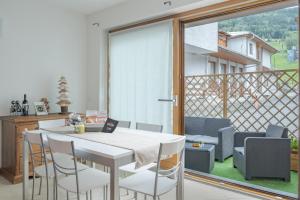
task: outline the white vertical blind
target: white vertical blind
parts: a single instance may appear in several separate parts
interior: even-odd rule
[[[109,115],[113,118],[119,120],[127,120],[132,122],[133,128],[136,122],[142,122],[147,123],[160,124],[164,126],[164,132],[171,132],[172,118],[172,104],[165,102],[159,102],[158,99],[163,98],[168,99],[172,97],[172,26],[170,22],[165,22],[132,30],[115,33],[110,35],[110,58],[109,81]]]

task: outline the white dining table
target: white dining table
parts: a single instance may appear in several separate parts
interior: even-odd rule
[[[92,162],[106,166],[110,168],[110,200],[120,200],[119,181],[119,167],[133,162],[135,161],[134,154],[133,150],[118,147],[110,145],[92,141],[80,138],[73,137],[69,135],[42,130],[35,130],[33,131],[28,131],[23,133],[24,135],[29,134],[37,134],[42,133],[55,139],[59,140],[74,141],[75,150],[76,156],[83,158]],[[25,136],[23,142],[23,200],[30,199],[29,192],[29,146]],[[179,183],[176,192],[179,200],[183,200],[184,192],[183,187],[184,181],[184,170],[183,170],[180,173]],[[47,137],[44,137],[45,145],[47,145]],[[182,167],[184,169],[184,162]]]

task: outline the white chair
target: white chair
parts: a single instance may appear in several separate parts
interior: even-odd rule
[[[120,167],[119,169],[122,171],[131,173],[135,173],[149,169],[154,167],[155,165],[156,167],[156,163],[151,163],[138,169],[135,168],[136,163],[134,162]],[[161,125],[149,124],[145,123],[141,123],[137,122],[136,125],[136,129],[139,130],[149,131],[156,132],[162,132],[163,128],[163,126]]]
[[[86,199],[88,199],[88,192],[94,190],[94,189],[103,187],[104,188],[109,184],[110,178],[109,174],[93,168],[89,168],[81,171],[78,170],[78,165],[81,165],[77,161],[75,156],[74,143],[73,141],[61,141],[53,139],[48,136],[48,143],[50,148],[50,152],[52,156],[53,164],[54,168],[54,172],[56,183],[56,187],[59,187],[63,189],[67,192],[67,199],[69,199],[69,193],[75,193],[77,197],[77,200],[80,200],[80,194],[86,194]],[[73,156],[73,162],[72,166],[67,165],[63,162],[61,162],[55,158],[54,153],[68,154]],[[59,178],[58,173],[66,175],[66,177]],[[56,200],[58,197],[57,192],[56,194]]]
[[[137,122],[136,125],[136,129],[138,130],[142,130],[156,132],[162,132],[163,128],[163,126],[161,125],[152,124],[144,123]]]
[[[39,192],[39,196],[41,194],[41,190],[42,182],[43,178],[46,178],[47,188],[47,199],[49,199],[49,178],[53,178],[55,177],[53,165],[52,163],[48,163],[48,157],[47,159],[46,149],[44,144],[43,137],[42,133],[38,134],[28,133],[25,136],[29,146],[29,151],[31,160],[31,164],[33,172],[33,179],[32,196],[32,200],[34,197],[35,185],[35,181],[36,177],[40,178]],[[72,166],[73,160],[68,156],[64,156],[61,154],[55,154],[56,160],[58,160],[58,162],[63,163],[67,166]],[[89,167],[84,165],[80,164],[79,163],[78,168],[79,170],[83,170],[88,168]],[[55,194],[55,188],[54,186],[53,194],[54,196]],[[26,133],[29,130],[25,130]],[[33,149],[35,149],[36,153]]]
[[[47,162],[45,151],[43,146],[43,142],[42,135],[40,134],[25,134],[26,140],[28,143],[29,147],[29,151],[31,160],[31,164],[33,173],[33,177],[32,196],[32,200],[34,199],[35,187],[35,180],[37,176],[40,178],[39,195],[41,194],[41,189],[43,177],[46,177],[47,189],[47,200],[49,199],[49,179],[47,178],[54,178],[54,171],[53,166],[52,164],[48,164]],[[35,153],[33,150],[33,146],[37,151],[37,147],[39,152]],[[27,131],[26,129],[25,132]]]
[[[66,125],[65,119],[60,119],[56,120],[52,120],[38,121],[39,130],[40,129],[44,129],[56,127],[61,127]]]
[[[120,187],[125,189],[130,190],[135,192],[135,199],[137,199],[137,192],[149,196],[151,196],[154,200],[159,199],[160,196],[167,193],[173,189],[178,185],[178,180],[181,180],[180,175],[183,169],[183,154],[185,142],[184,137],[179,139],[168,143],[164,143],[160,144],[159,152],[157,162],[157,166],[155,172],[147,170],[140,172],[128,177],[121,180],[120,183]],[[169,169],[164,170],[160,168],[160,162],[165,159],[169,158],[174,155],[178,155],[178,160],[175,166]],[[176,193],[176,199],[178,199],[177,192]]]
[[[62,127],[66,125],[65,119],[60,119],[56,120],[50,120],[38,121],[38,128],[42,130],[48,129],[49,128]],[[67,159],[72,159],[72,157],[68,155],[60,154],[56,154],[55,156],[60,159],[62,160]],[[46,154],[46,158],[49,160],[51,160],[51,155],[47,153]]]

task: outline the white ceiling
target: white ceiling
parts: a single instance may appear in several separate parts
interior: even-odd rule
[[[64,8],[80,12],[84,14],[90,14],[97,11],[102,10],[109,7],[113,6],[122,2],[128,1],[130,0],[43,0],[50,4],[54,4],[58,6],[64,7]]]

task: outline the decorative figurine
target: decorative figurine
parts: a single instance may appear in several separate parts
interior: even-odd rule
[[[21,114],[22,116],[22,107],[19,101],[17,100],[15,105],[16,109],[16,115],[20,116]]]
[[[43,102],[46,108],[48,113],[50,112],[50,108],[48,98],[46,97],[42,98],[41,97],[41,102]]]
[[[59,92],[59,98],[58,96],[59,101],[57,103],[61,108],[61,113],[64,114],[68,113],[68,107],[71,103],[68,94],[69,92],[66,79],[63,75],[58,82],[59,82],[59,88],[58,86]]]
[[[10,111],[10,115],[16,115],[16,103],[13,99],[13,101],[11,101]]]

